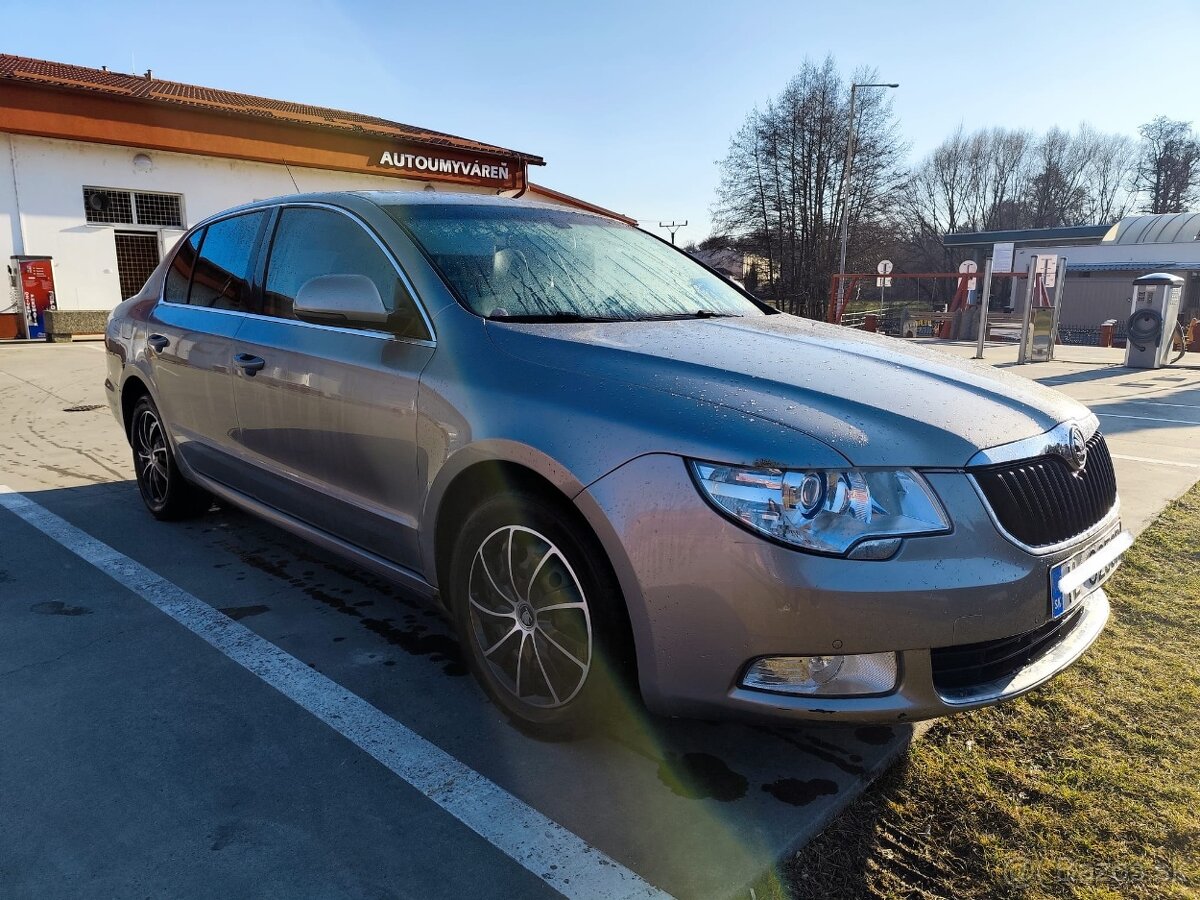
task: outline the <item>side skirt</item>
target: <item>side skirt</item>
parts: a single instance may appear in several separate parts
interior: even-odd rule
[[[235,489],[192,471],[188,473],[190,479],[222,500],[289,532],[315,545],[345,558],[419,595],[424,599],[437,601],[442,606],[438,592],[422,575],[345,541],[331,534],[285,514]]]

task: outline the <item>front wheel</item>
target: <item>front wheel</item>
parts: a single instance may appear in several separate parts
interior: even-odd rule
[[[197,515],[207,510],[211,504],[211,496],[185,479],[175,462],[174,454],[159,412],[149,396],[144,396],[135,405],[131,418],[130,439],[137,482],[141,496],[147,508],[156,518],[164,520],[177,520]]]
[[[594,538],[559,507],[532,494],[516,493],[487,500],[467,518],[454,546],[448,589],[454,616],[471,668],[488,694],[516,725],[540,737],[561,737],[589,729],[627,707],[632,653],[623,599],[606,560]]]

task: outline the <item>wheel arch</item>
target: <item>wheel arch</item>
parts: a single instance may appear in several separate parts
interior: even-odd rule
[[[431,491],[426,506],[424,534],[432,535],[432,540],[423,543],[422,548],[427,576],[437,588],[444,586],[455,534],[471,510],[485,498],[515,490],[529,491],[559,504],[595,537],[593,529],[571,500],[582,488],[571,477],[554,480],[535,467],[508,457],[465,459],[443,478]]]
[[[629,675],[635,685],[641,683],[638,674],[645,660],[645,616],[635,606],[640,596],[628,577],[631,571],[623,547],[612,545],[615,534],[594,502],[577,503],[576,498],[586,498],[585,487],[573,478],[557,483],[533,467],[511,459],[492,458],[476,460],[456,471],[440,491],[429,531],[433,538],[422,547],[432,554],[426,578],[444,590],[447,583],[454,539],[460,525],[477,505],[488,497],[516,491],[533,493],[556,504],[596,546],[620,591],[625,637],[632,645]],[[440,600],[449,611],[451,605],[444,595]]]
[[[139,374],[129,374],[122,383],[120,394],[120,406],[121,418],[127,439],[130,437],[133,410],[139,400],[144,396],[154,398],[147,383]]]

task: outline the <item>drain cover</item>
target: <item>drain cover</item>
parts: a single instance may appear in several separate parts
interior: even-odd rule
[[[82,405],[65,408],[63,411],[68,413],[83,412],[88,412],[104,408],[105,404],[90,404],[88,405]]]

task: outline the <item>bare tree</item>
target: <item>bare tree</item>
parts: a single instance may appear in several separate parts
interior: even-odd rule
[[[1129,213],[1136,201],[1131,186],[1136,164],[1136,143],[1128,136],[1114,133],[1108,134],[1096,132],[1085,124],[1080,126],[1080,136],[1091,143],[1092,148],[1084,176],[1087,187],[1087,199],[1084,211],[1084,220],[1091,223],[1108,223],[1117,221]]]
[[[1189,122],[1159,116],[1139,128],[1142,142],[1135,175],[1135,186],[1144,197],[1144,211],[1152,213],[1175,213],[1184,211],[1197,201],[1197,193],[1200,186],[1200,141]]]
[[[759,292],[789,311],[816,317],[822,313],[830,276],[837,268],[839,230],[843,216],[848,216],[852,239],[849,251],[850,266],[861,265],[871,247],[866,225],[884,218],[903,182],[901,161],[907,148],[900,138],[890,99],[875,91],[863,92],[856,107],[856,136],[852,178],[847,197],[842,196],[841,177],[848,130],[849,87],[831,57],[819,64],[807,61],[778,95],[751,113],[732,139],[726,157],[720,161],[721,180],[714,208],[716,226],[766,262],[757,271]],[[876,73],[862,69],[852,74],[853,81],[876,81]]]
[[[1026,194],[1029,207],[1029,226],[1039,228],[1083,224],[1084,210],[1088,203],[1085,175],[1095,149],[1087,135],[1070,133],[1054,125],[1043,136],[1034,147],[1035,172],[1029,182]]]

